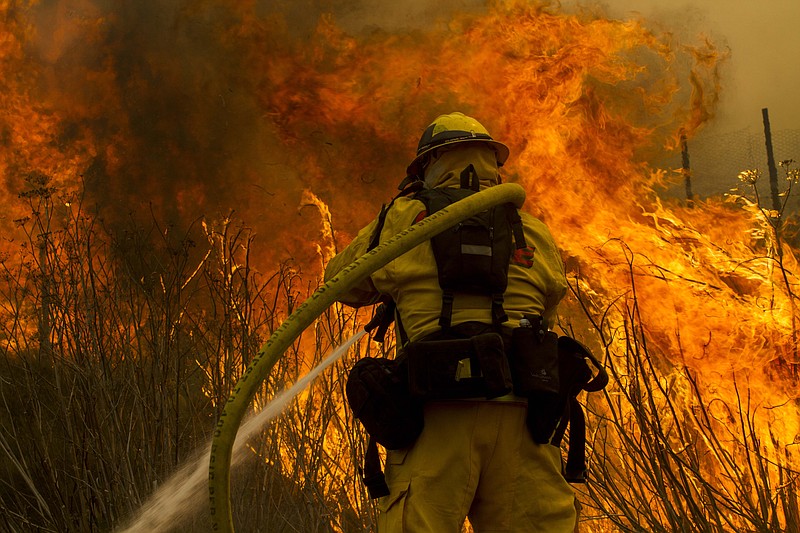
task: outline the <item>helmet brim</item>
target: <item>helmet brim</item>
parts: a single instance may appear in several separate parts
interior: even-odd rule
[[[506,161],[510,154],[509,148],[503,143],[496,141],[487,139],[465,138],[457,138],[459,139],[448,140],[426,148],[422,150],[412,162],[407,166],[407,174],[410,175],[422,176],[423,170],[423,162],[426,156],[431,152],[445,146],[451,146],[455,144],[468,143],[477,143],[490,145],[495,150],[498,166],[502,166]]]

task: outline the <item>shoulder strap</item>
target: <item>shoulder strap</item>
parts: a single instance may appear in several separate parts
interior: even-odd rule
[[[524,234],[524,230],[521,217],[516,207],[511,203],[505,204],[506,214],[510,224],[514,239],[515,248],[522,249],[527,246],[526,240]]]
[[[416,193],[423,188],[424,184],[422,181],[411,181],[410,183],[406,183],[408,176],[401,184],[401,191],[394,197],[393,197],[389,204],[382,205],[381,210],[378,216],[378,222],[376,227],[371,236],[367,251],[368,252],[377,247],[380,243],[380,238],[387,214],[389,210],[398,198]]]
[[[380,238],[383,227],[385,223],[385,219],[389,209],[394,202],[394,198],[389,204],[383,204],[380,212],[378,216],[378,223],[370,239],[369,246],[368,244],[367,252],[371,251],[379,245]]]

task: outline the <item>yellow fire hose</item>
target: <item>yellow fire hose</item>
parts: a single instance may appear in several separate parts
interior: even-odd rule
[[[233,448],[237,432],[255,394],[277,361],[300,334],[342,294],[391,261],[439,233],[472,216],[493,206],[509,202],[521,207],[525,199],[525,191],[517,184],[502,184],[484,190],[450,205],[406,229],[350,264],[308,298],[286,319],[261,348],[258,354],[234,388],[222,411],[213,435],[209,460],[209,492],[211,521],[215,532],[234,533],[230,500],[230,470]]]

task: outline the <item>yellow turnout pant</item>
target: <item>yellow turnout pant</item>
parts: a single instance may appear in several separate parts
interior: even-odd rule
[[[576,519],[573,490],[561,475],[560,451],[552,446],[534,444],[525,425],[526,406],[518,403],[495,401],[443,401],[428,403],[425,408],[425,429],[411,448],[388,452],[385,469],[390,494],[379,500],[380,511],[378,533],[459,533],[467,515],[476,533],[572,533]]]

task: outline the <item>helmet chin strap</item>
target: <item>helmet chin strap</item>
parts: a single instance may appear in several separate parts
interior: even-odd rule
[[[405,190],[408,186],[416,182],[422,182],[423,180],[419,175],[408,174],[400,183],[397,188],[401,191]]]

